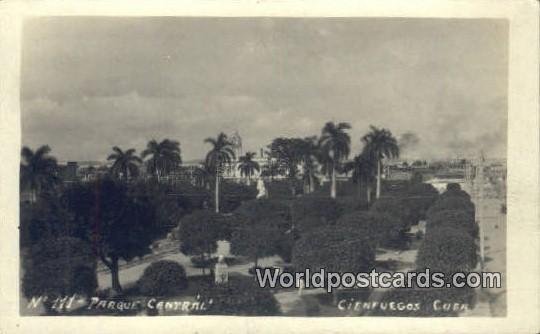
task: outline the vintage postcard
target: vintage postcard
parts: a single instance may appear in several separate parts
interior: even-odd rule
[[[410,3],[390,1],[377,3],[285,2],[212,3],[101,3],[9,2],[2,8],[0,28],[4,41],[0,65],[7,78],[1,87],[5,99],[1,107],[4,166],[1,186],[3,270],[2,281],[2,332],[26,332],[41,326],[42,330],[134,331],[231,332],[291,331],[296,332],[419,332],[534,332],[540,330],[538,301],[538,3],[531,1]]]

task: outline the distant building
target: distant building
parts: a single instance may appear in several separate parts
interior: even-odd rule
[[[77,162],[73,161],[68,161],[66,165],[59,165],[59,168],[58,175],[63,182],[74,182],[78,181],[78,171],[79,167]]]

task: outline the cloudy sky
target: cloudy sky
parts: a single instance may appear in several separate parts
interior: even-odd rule
[[[33,147],[48,143],[59,160],[104,160],[114,145],[142,150],[148,140],[168,137],[180,141],[184,160],[203,158],[208,148],[203,139],[223,131],[230,134],[237,129],[243,138],[245,150],[257,151],[278,136],[305,136],[318,134],[326,121],[346,121],[352,124],[353,152],[361,149],[360,139],[371,124],[390,129],[397,136],[410,132],[419,139],[403,153],[412,157],[440,158],[473,153],[482,149],[491,157],[505,157],[506,147],[507,73],[507,23],[502,20],[481,20],[341,18],[323,19],[215,18],[40,18],[27,21],[24,28],[22,71],[22,120],[23,144]]]

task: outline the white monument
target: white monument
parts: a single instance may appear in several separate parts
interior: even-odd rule
[[[228,282],[228,267],[226,263],[225,262],[224,257],[223,255],[219,255],[219,257],[217,263],[216,263],[214,272],[215,276],[215,284],[224,284]]]
[[[256,197],[258,199],[267,197],[267,193],[264,182],[262,179],[263,178],[259,178],[257,182],[257,189],[258,193]]]

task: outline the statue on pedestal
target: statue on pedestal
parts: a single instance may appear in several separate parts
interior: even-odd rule
[[[257,182],[257,189],[258,193],[256,197],[258,199],[267,197],[267,191],[265,187],[264,180],[263,182],[262,178],[259,178]]]
[[[214,273],[215,277],[215,284],[217,285],[222,284],[226,284],[228,281],[228,267],[226,263],[225,264],[224,256],[220,255],[216,264],[215,267]]]

